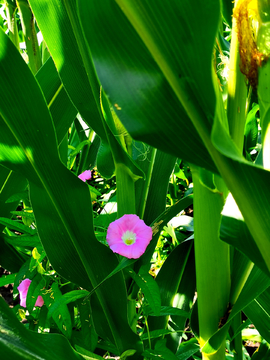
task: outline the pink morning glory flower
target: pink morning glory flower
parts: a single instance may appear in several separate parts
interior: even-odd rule
[[[19,290],[20,298],[20,304],[21,306],[26,308],[26,300],[29,287],[32,281],[30,279],[26,279],[21,282],[17,289]],[[42,307],[44,303],[42,296],[38,296],[35,306],[37,306]]]
[[[87,170],[85,171],[78,176],[78,179],[79,177],[82,181],[86,182],[86,180],[90,180],[91,178],[91,171],[89,170]]]
[[[152,231],[151,227],[147,226],[137,215],[131,214],[127,214],[116,220],[109,225],[106,238],[108,244],[112,251],[130,259],[133,258],[135,259],[140,257],[145,251],[152,238]]]

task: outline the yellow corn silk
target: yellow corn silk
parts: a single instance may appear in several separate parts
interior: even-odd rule
[[[240,70],[246,77],[253,88],[256,88],[258,84],[258,67],[262,65],[262,61],[265,59],[265,55],[259,52],[257,47],[256,40],[256,36],[259,20],[258,10],[257,5],[257,0],[239,0],[234,10],[233,16],[235,17],[237,26],[238,39],[239,43],[240,61]]]

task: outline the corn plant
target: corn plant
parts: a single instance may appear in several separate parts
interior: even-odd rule
[[[174,360],[203,359],[251,359],[243,346],[244,339],[250,339],[252,323],[260,346],[252,358],[256,360],[269,358],[270,234],[269,114],[270,94],[269,42],[270,5],[267,0],[218,1],[214,0],[5,0],[1,2],[0,57],[0,198],[1,204],[0,265],[11,273],[0,279],[0,285],[14,283],[14,295],[20,294],[20,303],[12,309],[0,298],[0,351],[6,359],[101,359],[107,357]],[[195,225],[186,214],[192,205]],[[173,240],[166,251],[166,237]]]

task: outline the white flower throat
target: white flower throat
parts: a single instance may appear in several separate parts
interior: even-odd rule
[[[136,234],[132,232],[127,230],[122,236],[122,239],[125,244],[129,246],[135,243],[136,241]]]

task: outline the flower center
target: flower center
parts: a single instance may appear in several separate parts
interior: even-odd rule
[[[129,246],[135,243],[136,241],[136,234],[130,231],[126,231],[123,235],[122,238],[123,242],[127,245]]]

